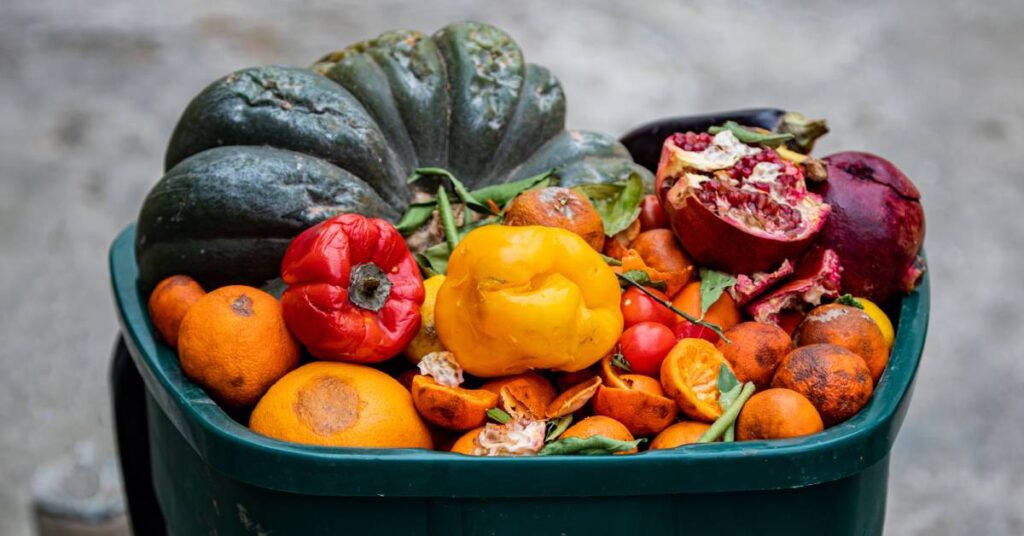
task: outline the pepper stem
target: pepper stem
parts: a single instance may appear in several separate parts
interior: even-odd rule
[[[383,270],[372,262],[354,266],[350,273],[350,283],[348,291],[349,301],[359,307],[376,312],[382,308],[390,295],[392,283]]]

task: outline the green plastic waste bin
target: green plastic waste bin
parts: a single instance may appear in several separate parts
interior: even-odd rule
[[[718,443],[626,456],[483,458],[417,450],[333,449],[288,444],[256,435],[223,411],[206,393],[182,374],[174,351],[156,341],[143,296],[137,293],[133,227],[128,227],[114,242],[109,256],[113,287],[125,341],[146,385],[152,474],[156,495],[170,534],[182,536],[384,534],[432,535],[507,534],[784,534],[879,535],[884,520],[889,452],[907,408],[928,325],[929,281],[901,301],[893,355],[870,403],[853,419],[808,438],[769,442]]]

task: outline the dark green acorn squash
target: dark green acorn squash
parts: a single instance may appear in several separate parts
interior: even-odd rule
[[[162,278],[179,273],[191,275],[208,289],[227,284],[261,284],[278,276],[280,260],[291,238],[309,226],[341,212],[352,212],[397,221],[418,188],[437,189],[430,181],[406,182],[415,167],[442,167],[451,171],[471,188],[522,179],[556,167],[561,185],[620,181],[638,173],[650,189],[651,173],[634,163],[625,148],[609,135],[564,130],[566,103],[559,81],[544,67],[525,63],[518,45],[503,31],[485,24],[468,22],[449,25],[430,37],[411,31],[393,31],[325,56],[310,69],[276,66],[242,69],[212,83],[191,101],[177,124],[166,152],[166,174],[147,196],[139,216],[136,247],[142,289],[147,292]]]

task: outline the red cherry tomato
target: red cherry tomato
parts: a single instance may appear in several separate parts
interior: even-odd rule
[[[661,204],[655,195],[649,194],[643,197],[641,204],[641,211],[639,217],[642,231],[661,228],[669,228],[669,222],[666,214]]]
[[[635,287],[630,287],[621,295],[620,306],[624,319],[624,327],[628,328],[641,322],[656,322],[671,327],[676,323],[676,314]],[[648,289],[661,299],[667,300],[666,296],[658,290]]]
[[[718,342],[720,338],[718,334],[704,326],[695,324],[684,320],[675,325],[673,330],[677,339],[692,338],[697,338],[704,339],[714,344]]]
[[[662,324],[651,322],[641,322],[624,331],[620,339],[620,351],[629,363],[633,373],[657,377],[660,372],[661,363],[675,344],[677,340],[671,329]]]

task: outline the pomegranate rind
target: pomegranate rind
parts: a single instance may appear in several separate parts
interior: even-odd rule
[[[756,272],[750,275],[742,274],[735,275],[736,283],[727,290],[738,306],[743,306],[749,303],[794,273],[794,268],[792,263],[787,259],[782,262],[779,268],[771,272]]]
[[[838,256],[834,250],[825,249],[811,251],[801,263],[793,279],[747,307],[747,312],[755,321],[779,325],[779,314],[785,310],[801,310],[821,304],[822,299],[838,297],[843,269]]]
[[[701,265],[732,273],[749,273],[770,271],[787,258],[796,258],[810,246],[825,223],[831,209],[818,194],[808,192],[799,199],[792,201],[792,207],[801,213],[802,224],[795,232],[781,233],[752,228],[731,217],[719,215],[703,204],[696,196],[695,183],[707,179],[706,175],[689,171],[708,171],[691,165],[694,155],[675,146],[670,136],[664,141],[656,179],[656,189],[674,231],[687,252]],[[724,160],[718,166],[732,160]]]

